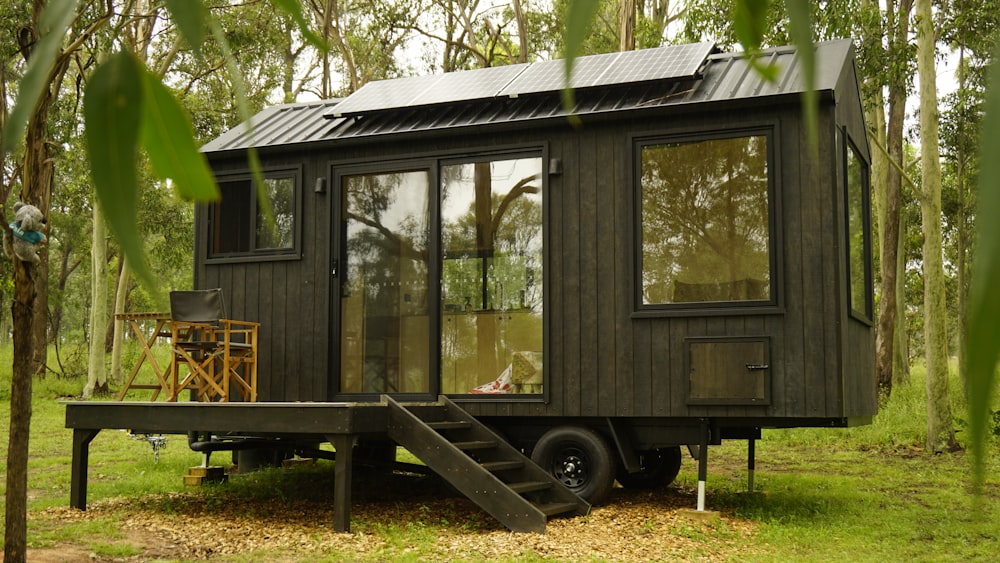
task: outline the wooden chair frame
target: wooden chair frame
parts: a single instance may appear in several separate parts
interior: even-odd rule
[[[181,392],[187,389],[194,390],[199,401],[229,402],[233,398],[231,392],[234,388],[245,402],[257,402],[257,358],[259,323],[222,318],[209,320],[214,305],[218,306],[218,314],[224,316],[224,306],[220,293],[211,304],[193,315],[181,313],[170,321],[172,349],[172,355],[170,368],[168,401],[177,401]],[[210,290],[205,292],[210,298],[212,293],[220,290]],[[182,320],[189,315],[199,320]],[[184,302],[178,301],[178,307],[184,308]]]

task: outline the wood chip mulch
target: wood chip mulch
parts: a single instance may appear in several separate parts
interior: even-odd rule
[[[80,548],[87,543],[34,550],[28,560],[47,561],[114,561],[133,562],[171,559],[224,561],[266,551],[268,561],[280,552],[283,561],[305,561],[334,554],[361,560],[389,560],[405,557],[437,561],[465,561],[534,558],[557,561],[706,561],[737,560],[746,555],[757,525],[724,513],[705,520],[685,514],[695,505],[694,493],[674,486],[658,491],[632,491],[616,488],[605,505],[594,507],[588,516],[550,519],[545,534],[516,534],[507,530],[471,502],[443,488],[415,487],[416,481],[353,491],[351,533],[333,532],[332,498],[289,498],[283,494],[257,499],[238,498],[224,494],[178,493],[92,502],[86,512],[64,507],[51,508],[34,517],[58,523],[112,517],[120,520],[126,542],[142,554],[123,557],[104,557]],[[413,537],[414,532],[423,540],[420,546],[400,545],[399,538]],[[410,490],[410,494],[399,494],[398,486]]]

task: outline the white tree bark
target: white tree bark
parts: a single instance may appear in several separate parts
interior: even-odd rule
[[[916,0],[918,60],[918,72],[920,88],[920,134],[922,173],[922,186],[921,209],[923,239],[924,311],[924,324],[926,351],[927,425],[927,449],[938,452],[950,449],[955,444],[948,382],[949,383],[946,295],[942,255],[941,170],[939,155],[937,94],[934,56],[935,37],[930,0]]]
[[[111,380],[117,384],[124,383],[124,378],[122,374],[122,352],[125,327],[124,321],[120,320],[116,317],[114,324],[112,351],[111,376]],[[128,287],[129,273],[129,266],[126,258],[122,256],[123,263],[120,269],[118,282],[115,297],[114,313],[117,315],[125,312],[126,295]]]
[[[107,292],[108,288],[107,277],[106,227],[98,204],[95,197],[94,204],[92,254],[92,290],[89,328],[90,334],[90,347],[88,371],[88,379],[82,393],[84,398],[90,398],[96,389],[105,388],[107,379],[105,368],[104,337],[107,318]]]

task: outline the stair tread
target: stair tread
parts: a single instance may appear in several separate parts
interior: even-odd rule
[[[467,421],[453,421],[446,420],[442,421],[426,422],[427,425],[437,430],[458,429],[463,429],[470,428],[471,424]]]
[[[544,490],[552,489],[552,483],[543,481],[526,481],[524,482],[520,482],[507,484],[508,488],[520,494]]]
[[[494,448],[499,444],[494,440],[473,440],[469,441],[465,441],[453,442],[453,445],[463,451],[468,450],[487,449]]]
[[[502,460],[500,461],[492,461],[480,463],[484,468],[491,472],[495,472],[514,469],[519,469],[524,467],[524,462],[520,460]]]
[[[551,516],[576,510],[579,508],[575,503],[567,502],[561,503],[554,503],[538,505],[537,507],[541,512],[547,516]]]

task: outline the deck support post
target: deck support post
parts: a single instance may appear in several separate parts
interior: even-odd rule
[[[755,438],[748,438],[748,492],[753,494],[754,490],[755,455]]]
[[[349,434],[337,434],[327,436],[336,451],[334,478],[334,530],[340,532],[350,532],[350,513],[352,480],[353,448],[356,436]]]
[[[705,509],[705,502],[707,474],[708,454],[708,449],[710,434],[709,419],[701,419],[700,424],[700,438],[698,468],[698,484],[697,511],[702,513]]]
[[[101,429],[74,429],[72,450],[71,473],[70,506],[82,510],[86,510],[87,498],[87,488],[89,453],[89,444],[99,433]]]

